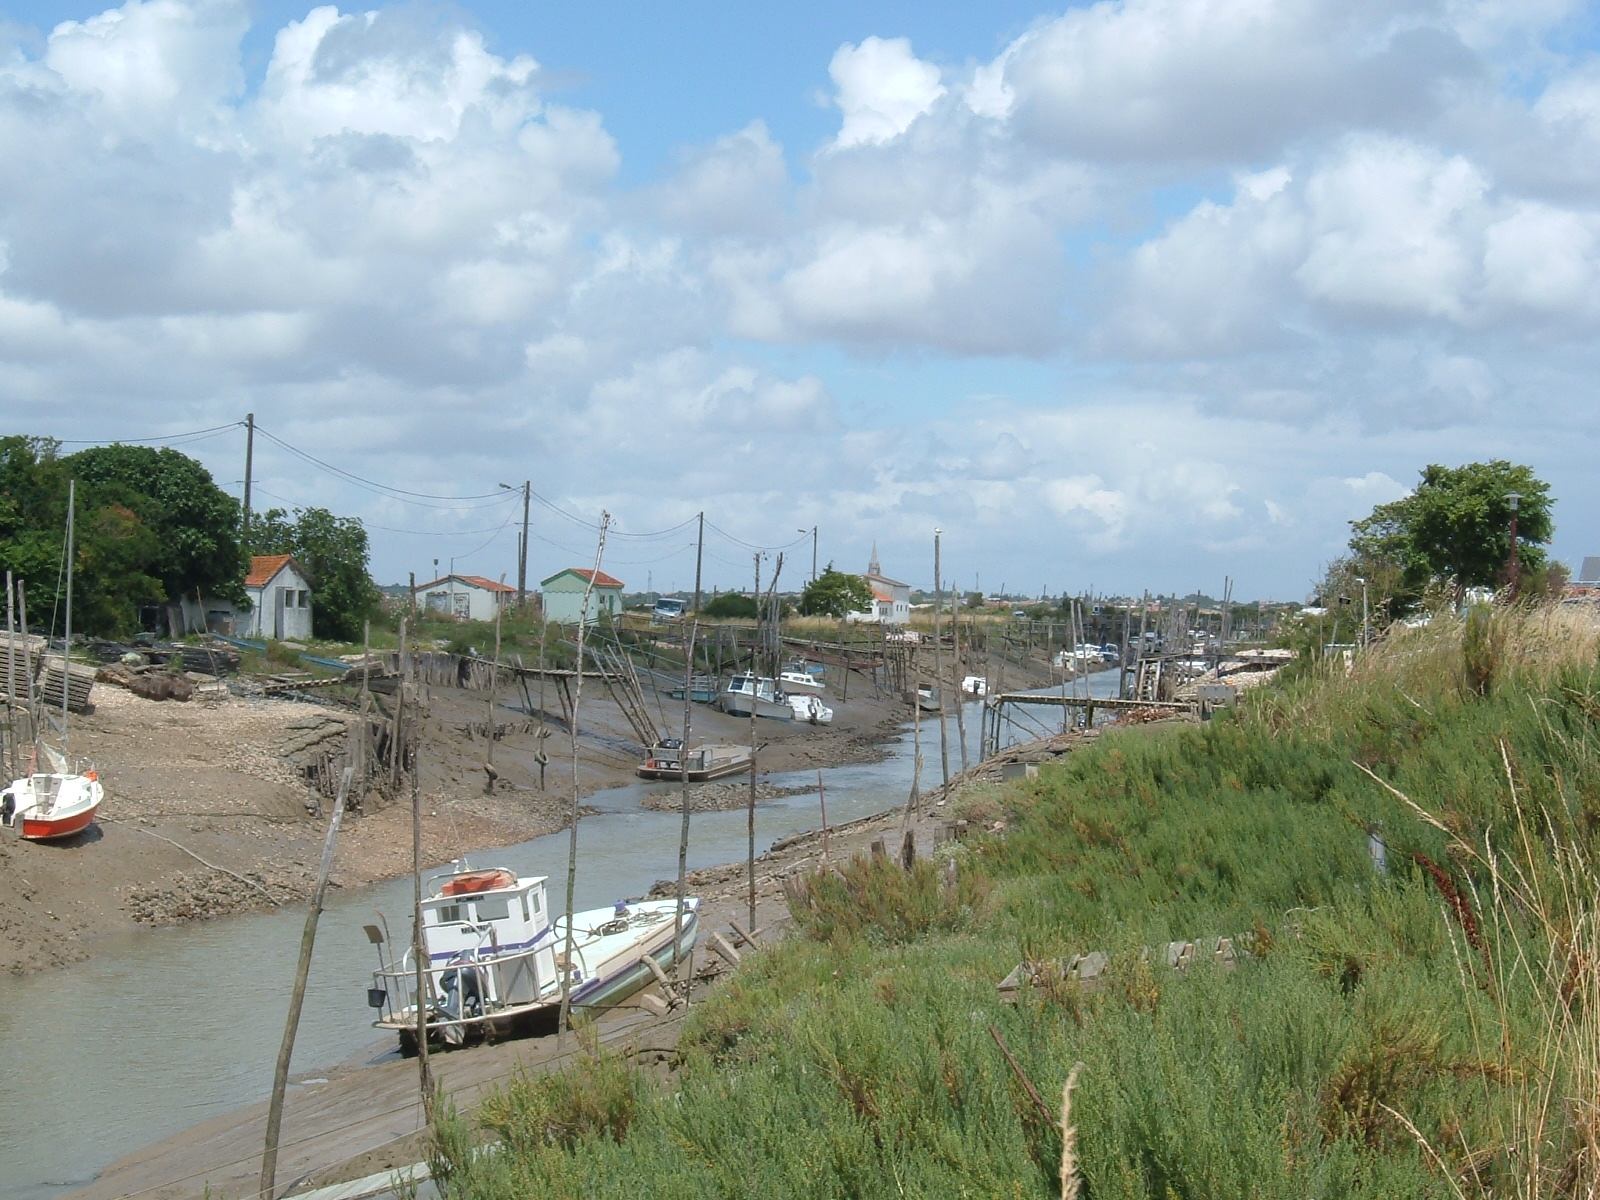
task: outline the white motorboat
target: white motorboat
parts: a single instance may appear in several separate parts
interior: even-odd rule
[[[822,680],[805,671],[797,669],[789,669],[780,673],[777,682],[781,690],[792,697],[798,695],[819,695],[826,689]]]
[[[559,1009],[565,984],[572,1009],[592,1009],[617,1003],[646,985],[653,976],[645,957],[670,965],[674,953],[685,955],[696,941],[698,898],[686,898],[683,927],[675,935],[677,900],[648,901],[578,912],[571,919],[574,936],[571,958],[567,959],[568,918],[550,916],[544,876],[520,877],[508,869],[472,870],[461,860],[450,873],[432,879],[423,903],[424,1015],[428,1036],[448,1044],[518,1033]],[[402,1054],[417,1053],[417,962],[410,946],[394,960],[381,960],[368,993],[369,1006],[379,1011],[374,1026],[398,1033]],[[367,926],[368,938],[381,947],[385,936],[377,926]]]
[[[730,715],[748,718],[754,709],[754,716],[779,720],[792,720],[794,714],[788,703],[786,695],[770,677],[757,677],[747,673],[732,677],[719,695],[718,702],[721,710]]]
[[[962,680],[961,689],[963,694],[976,697],[985,697],[988,693],[988,680],[982,675],[968,675]]]
[[[817,695],[790,695],[789,702],[795,720],[802,721],[815,725],[830,725],[833,717],[833,709],[825,705]]]

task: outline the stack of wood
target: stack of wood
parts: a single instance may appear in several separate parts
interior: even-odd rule
[[[26,699],[28,692],[28,681],[37,677],[37,672],[45,650],[45,641],[43,637],[31,635],[25,638],[20,635],[0,632],[0,695],[9,696],[13,678],[18,699]]]
[[[163,666],[126,664],[118,662],[105,664],[95,672],[95,681],[124,687],[143,698],[160,701],[166,700],[189,701],[194,694],[196,679],[214,683],[220,682],[209,676],[197,676],[192,678],[182,673],[176,673]]]
[[[64,656],[48,657],[44,660],[39,695],[45,707],[59,709],[63,702],[63,692],[65,688],[67,709],[80,713],[89,711],[91,691],[96,678],[96,669],[86,665],[67,661]]]

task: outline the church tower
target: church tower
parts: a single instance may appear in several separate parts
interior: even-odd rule
[[[876,541],[873,541],[871,555],[867,572],[867,577],[880,577],[882,575]]]

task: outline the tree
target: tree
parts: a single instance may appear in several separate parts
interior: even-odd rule
[[[1375,574],[1380,567],[1396,575],[1395,593],[1420,595],[1431,582],[1450,586],[1458,602],[1467,588],[1497,585],[1505,580],[1510,554],[1510,494],[1519,493],[1517,541],[1520,570],[1529,574],[1542,573],[1547,562],[1544,548],[1554,532],[1548,486],[1527,467],[1499,460],[1450,468],[1433,464],[1423,469],[1418,487],[1408,496],[1375,509],[1366,519],[1352,523],[1352,559]]]
[[[313,633],[321,639],[352,641],[361,637],[363,624],[378,608],[380,596],[368,573],[369,552],[368,537],[359,518],[337,517],[325,508],[296,509],[292,517],[283,509],[271,509],[252,521],[251,554],[290,554],[310,576],[313,586]]]
[[[219,488],[202,464],[173,449],[115,444],[82,450],[59,461],[65,476],[77,479],[88,502],[97,505],[116,502],[154,535],[154,554],[144,569],[159,581],[167,600],[193,596],[197,591],[241,604],[246,562],[239,535],[241,505]]]
[[[830,562],[825,570],[804,589],[799,605],[799,611],[804,615],[841,618],[851,613],[871,611],[874,603],[873,593],[863,576],[837,571]]]
[[[736,592],[728,592],[720,595],[703,605],[699,614],[714,619],[754,619],[759,615],[756,602],[752,597]]]

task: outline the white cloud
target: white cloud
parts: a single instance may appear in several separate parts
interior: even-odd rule
[[[889,141],[903,134],[917,117],[927,114],[946,90],[941,83],[938,67],[914,57],[908,38],[886,39],[874,36],[866,38],[858,45],[845,44],[835,53],[828,70],[837,90],[835,101],[845,116],[835,143],[841,148]]]

